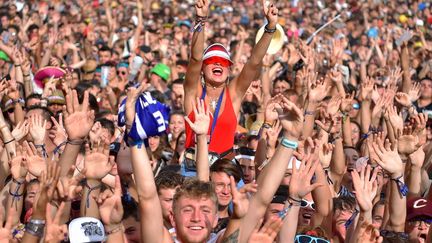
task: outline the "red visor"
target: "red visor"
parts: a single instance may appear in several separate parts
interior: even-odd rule
[[[218,63],[219,64],[223,67],[230,67],[232,65],[230,61],[224,58],[216,56],[215,56],[207,58],[203,61],[205,65],[214,64]]]

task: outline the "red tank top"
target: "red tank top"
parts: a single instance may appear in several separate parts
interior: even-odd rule
[[[221,154],[232,148],[234,144],[234,138],[237,125],[237,120],[232,103],[229,92],[229,88],[226,88],[226,96],[225,105],[222,113],[219,114],[211,139],[209,146],[209,151],[214,152]],[[186,136],[186,148],[195,147],[195,136],[193,131],[186,122],[186,130],[185,128]],[[194,112],[192,111],[187,117],[193,122],[195,121]],[[208,135],[210,135],[213,118],[211,117],[209,126]]]

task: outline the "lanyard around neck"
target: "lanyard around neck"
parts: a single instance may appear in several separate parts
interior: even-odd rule
[[[218,117],[218,113],[219,113],[222,102],[222,101],[224,94],[225,88],[224,88],[219,97],[218,100],[215,110],[215,111],[213,114],[213,121],[211,126],[210,137],[208,143],[212,142],[211,141],[212,136],[217,122]],[[206,88],[205,84],[203,88],[203,92],[201,98],[202,99],[204,99],[206,94]]]

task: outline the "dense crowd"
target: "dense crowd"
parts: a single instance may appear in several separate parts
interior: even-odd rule
[[[432,242],[432,44],[432,5],[429,1],[411,0],[320,0],[248,1],[194,0],[93,0],[55,1],[11,0],[0,3],[0,136],[0,242],[113,242],[172,242],[325,243]]]

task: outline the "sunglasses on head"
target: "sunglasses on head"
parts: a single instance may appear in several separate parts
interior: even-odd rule
[[[307,235],[296,235],[295,242],[296,243],[330,243],[330,241],[324,239],[311,236]]]
[[[222,66],[223,67],[229,67],[231,66],[231,62],[228,60],[224,58],[216,56],[215,56],[213,57],[212,57],[205,59],[203,63],[206,65],[213,64],[218,64]]]
[[[303,199],[301,201],[301,205],[299,205],[303,208],[309,207],[313,209],[315,209],[315,205],[314,202]]]

